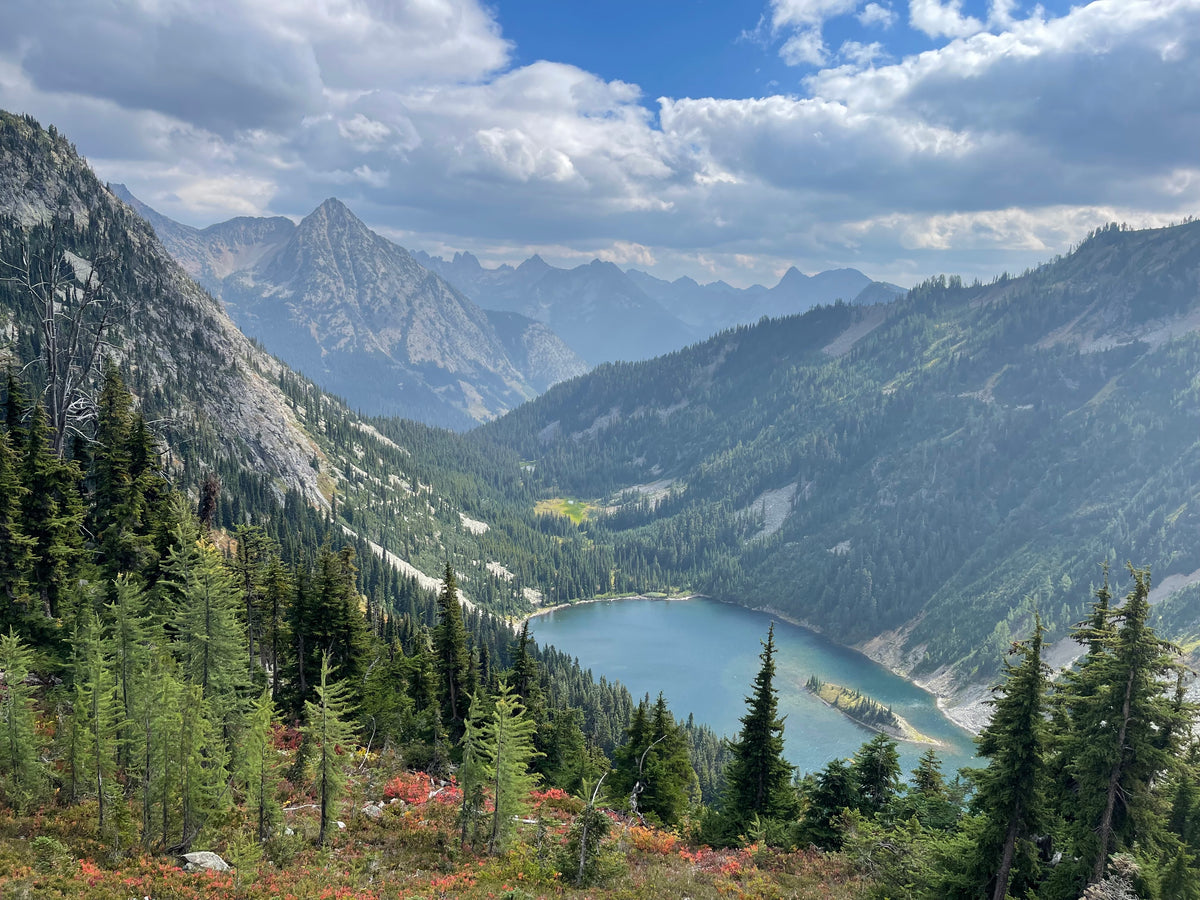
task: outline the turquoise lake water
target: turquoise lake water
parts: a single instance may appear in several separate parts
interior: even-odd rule
[[[760,666],[761,643],[773,618],[768,614],[706,599],[672,600],[631,599],[583,604],[556,610],[530,620],[530,635],[576,658],[596,676],[621,681],[636,697],[663,692],[676,719],[685,720],[690,712],[721,734],[736,736],[746,707],[745,700]],[[780,713],[785,716],[785,756],[803,772],[820,770],[831,758],[848,757],[874,734],[821,702],[803,688],[810,675],[857,690],[890,707],[922,733],[942,742],[943,773],[949,778],[972,758],[972,736],[948,720],[937,708],[934,697],[853,650],[837,645],[810,630],[776,620],[776,680]],[[900,742],[901,763],[907,776],[927,746]]]

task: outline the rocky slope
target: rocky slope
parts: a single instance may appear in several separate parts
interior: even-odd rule
[[[551,555],[551,537],[526,536],[525,501],[506,502],[502,493],[470,474],[482,470],[492,482],[521,482],[518,460],[475,459],[462,452],[456,435],[405,420],[367,421],[296,373],[242,333],[222,308],[168,253],[148,223],[100,183],[65,138],[29,119],[0,112],[0,261],[14,262],[23,243],[45,248],[53,230],[77,273],[96,265],[111,299],[114,323],[107,334],[107,357],[119,364],[157,438],[173,485],[194,496],[203,477],[215,471],[225,483],[237,525],[251,516],[289,515],[288,504],[305,503],[331,514],[348,539],[366,538],[365,546],[423,588],[434,586],[446,559],[454,559],[466,597],[481,606],[503,612],[529,609],[525,591],[550,591],[553,577],[534,560]],[[34,336],[40,323],[27,295],[0,278],[0,363],[23,367],[35,381],[40,377]]]
[[[196,278],[222,300],[238,325],[279,357],[368,414],[400,415],[451,428],[465,428],[499,415],[554,383],[585,371],[586,365],[546,328],[530,320],[505,322],[502,336],[484,311],[415,261],[407,251],[371,231],[338,200],[329,199],[296,226],[286,218],[237,218],[202,229],[189,228],[158,214],[124,190],[123,196],[147,217],[175,257]]]

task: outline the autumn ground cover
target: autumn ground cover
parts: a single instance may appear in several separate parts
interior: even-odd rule
[[[477,855],[459,850],[457,817],[461,796],[455,787],[418,772],[401,772],[382,780],[367,772],[358,775],[340,815],[343,823],[324,850],[312,845],[316,816],[303,795],[292,795],[279,833],[264,845],[246,837],[251,831],[236,813],[192,849],[211,849],[236,866],[230,872],[184,871],[176,857],[142,852],[131,834],[131,850],[115,851],[111,840],[100,841],[95,831],[94,804],[42,809],[36,815],[17,818],[8,811],[0,811],[0,899],[5,900],[288,900],[530,900],[534,898],[618,898],[628,900],[688,897],[698,900],[813,898],[850,898],[858,895],[858,883],[843,858],[814,851],[788,853],[755,846],[724,851],[690,844],[676,833],[632,823],[615,814],[602,850],[611,860],[604,883],[575,888],[561,849],[571,822],[583,807],[582,801],[557,789],[533,792],[514,847],[502,856]],[[361,812],[367,801],[384,803],[377,817]]]

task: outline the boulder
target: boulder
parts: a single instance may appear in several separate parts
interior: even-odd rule
[[[223,872],[230,870],[230,866],[218,855],[210,851],[199,851],[182,855],[182,858],[185,862],[184,870],[191,871],[202,869],[206,869]]]

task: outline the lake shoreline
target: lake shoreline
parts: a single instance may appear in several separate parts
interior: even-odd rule
[[[538,608],[523,616],[510,618],[509,622],[514,631],[518,631],[522,625],[531,620],[560,610],[598,603],[607,603],[628,600],[644,600],[648,601],[671,600],[675,601],[701,599],[712,599],[702,594],[667,595],[653,594],[630,594],[616,597],[599,597],[583,600],[571,601]]]
[[[847,645],[828,637],[820,627],[808,621],[798,618],[772,606],[751,606],[698,593],[677,595],[631,594],[616,597],[599,597],[541,607],[526,615],[509,619],[515,633],[522,625],[532,619],[560,610],[582,605],[630,600],[682,600],[709,599],[719,603],[767,614],[779,620],[822,636],[836,645],[861,654],[864,658],[881,666],[933,698],[938,709],[946,720],[974,736],[978,735],[987,724],[986,706],[978,699],[961,707],[951,704],[951,699],[937,690],[928,682],[915,679],[883,654],[873,653],[861,646]]]
[[[954,769],[971,763],[972,738],[938,709],[933,695],[864,656],[860,651],[838,643],[778,612],[691,594],[664,597],[631,592],[620,597],[589,598],[588,607],[560,616],[534,619],[528,630],[541,646],[553,646],[593,672],[624,684],[636,696],[664,692],[677,716],[693,715],[719,733],[736,735],[745,709],[746,690],[761,665],[761,649],[770,619],[776,620],[777,682],[780,715],[788,717],[788,759],[803,771],[818,771],[834,756],[849,756],[878,731],[805,692],[803,680],[815,671],[824,680],[849,685],[902,716],[916,732],[944,745],[917,743],[910,734],[887,735],[899,741],[904,767],[914,767],[923,749],[933,746]],[[591,603],[639,598],[654,600],[690,598],[688,603],[619,603],[602,608]],[[535,611],[543,617],[550,607]]]

